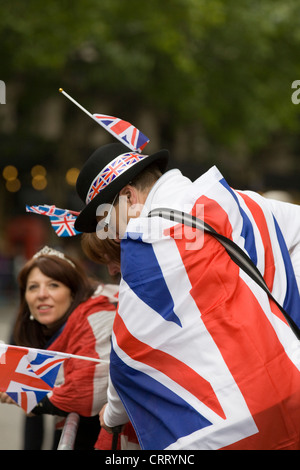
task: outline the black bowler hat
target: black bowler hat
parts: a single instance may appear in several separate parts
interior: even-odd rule
[[[105,203],[110,203],[123,187],[127,184],[145,168],[155,161],[163,174],[166,170],[169,156],[168,150],[161,150],[151,155],[145,155],[129,150],[129,148],[120,143],[112,143],[99,148],[92,154],[83,167],[78,177],[76,184],[76,189],[78,194],[86,206],[80,213],[75,222],[75,229],[81,232],[95,232],[97,224],[96,215],[96,211],[98,206]]]

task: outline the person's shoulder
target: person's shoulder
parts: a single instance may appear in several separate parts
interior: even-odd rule
[[[101,310],[106,309],[115,309],[118,301],[118,297],[119,287],[118,285],[110,284],[99,284],[94,292],[91,297],[81,304],[80,305],[80,309],[82,312],[91,313],[100,308]]]

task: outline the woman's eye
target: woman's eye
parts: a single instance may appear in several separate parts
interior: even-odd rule
[[[30,291],[31,291],[37,288],[37,286],[35,285],[31,285],[26,288]]]
[[[51,282],[50,287],[55,287],[53,288],[59,287],[59,284],[57,283],[52,283]]]

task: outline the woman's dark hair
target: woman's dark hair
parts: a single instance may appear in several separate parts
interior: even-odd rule
[[[82,268],[73,258],[67,257],[65,259],[55,256],[43,255],[29,260],[20,272],[18,278],[20,299],[20,303],[13,334],[16,345],[28,346],[39,348],[43,348],[56,331],[64,324],[69,316],[76,307],[91,296],[95,289]],[[30,320],[30,312],[25,297],[27,281],[30,273],[35,266],[46,276],[62,283],[69,288],[70,288],[73,300],[69,308],[61,320],[56,324],[54,328],[48,328],[41,324],[35,320]],[[68,258],[73,264],[67,261]]]

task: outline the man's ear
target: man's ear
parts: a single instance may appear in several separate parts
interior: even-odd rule
[[[126,197],[129,204],[131,206],[137,203],[138,201],[138,194],[137,189],[130,185],[126,185],[120,192],[120,195]]]
[[[134,186],[128,185],[121,190],[120,195],[121,197],[126,198],[127,206],[127,213],[129,218],[134,218],[139,217],[141,213],[144,206],[144,202],[143,195],[140,191],[138,191]]]

